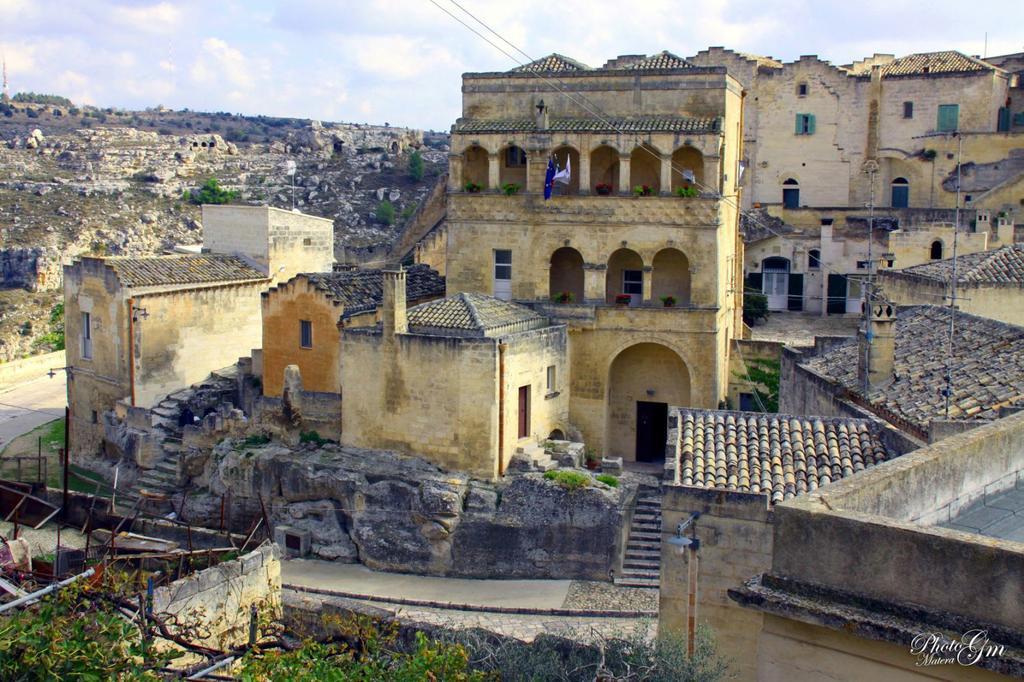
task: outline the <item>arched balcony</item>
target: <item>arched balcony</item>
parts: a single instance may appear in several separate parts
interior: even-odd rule
[[[639,306],[643,301],[643,261],[639,254],[629,248],[622,248],[613,252],[608,261],[606,273],[606,302],[615,304],[617,296],[626,295],[630,297],[629,306]]]
[[[584,299],[584,261],[582,256],[576,249],[569,247],[563,247],[556,250],[551,256],[549,278],[549,290],[552,300],[565,303],[571,302],[582,303]]]
[[[478,186],[482,189],[488,189],[488,154],[485,149],[477,145],[473,145],[465,150],[463,154],[462,175],[462,184],[464,188],[471,183]]]
[[[686,306],[690,304],[691,288],[691,282],[689,261],[684,253],[674,248],[665,248],[657,253],[652,262],[652,295],[654,299],[660,301],[666,297],[673,297],[675,306]]]
[[[579,152],[574,148],[564,144],[553,151],[553,155],[556,164],[559,169],[566,169],[568,164],[570,172],[569,182],[567,185],[559,182],[554,184],[554,194],[559,195],[579,195],[580,191],[580,175],[581,171],[580,156]]]
[[[617,150],[607,145],[602,145],[592,151],[590,157],[590,179],[591,189],[598,194],[618,194],[619,180],[619,154]]]
[[[522,148],[515,145],[510,145],[503,148],[499,154],[499,179],[498,189],[504,188],[508,184],[516,184],[524,192],[527,188],[527,154]]]
[[[704,177],[704,158],[702,153],[697,149],[686,144],[673,152],[672,159],[671,189],[674,193],[678,189],[696,185],[697,190],[702,192],[705,184]],[[696,182],[692,183],[684,178],[683,171],[692,172]]]
[[[661,154],[650,145],[644,144],[634,149],[630,158],[630,181],[632,188],[648,186],[651,194],[659,194],[661,186]]]

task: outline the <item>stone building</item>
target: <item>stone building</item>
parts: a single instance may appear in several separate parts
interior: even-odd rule
[[[960,311],[1017,325],[1024,326],[1024,245],[1014,244],[991,251],[959,256],[955,264],[951,258],[899,270],[891,270],[880,273],[878,281],[884,288],[890,301],[900,305],[923,304],[940,304],[949,300],[955,269],[957,306]]]
[[[906,446],[899,435],[878,420],[844,417],[815,417],[743,412],[684,409],[672,411],[676,425],[670,432],[662,512],[662,535],[659,631],[686,632],[690,587],[696,587],[697,621],[712,626],[720,653],[731,660],[730,670],[744,680],[756,680],[756,658],[763,621],[762,614],[741,609],[729,599],[727,591],[771,567],[773,538],[773,508],[784,501],[815,494],[820,489],[901,454]],[[665,542],[693,512],[701,513],[693,528],[700,540],[698,583],[691,586],[688,569],[692,554]]]
[[[489,480],[502,474],[517,447],[534,445],[557,429],[564,433],[568,420],[568,334],[565,325],[552,323],[527,307],[480,294],[462,293],[406,309],[406,271],[385,271],[381,326],[341,328],[341,383],[346,389],[342,418],[342,444],[368,448],[393,450],[421,456],[447,469],[463,471]]]
[[[204,250],[203,254],[144,257],[81,258],[64,268],[64,288],[71,451],[74,456],[95,454],[103,444],[103,414],[123,399],[129,406],[152,407],[164,396],[207,377],[210,372],[233,364],[262,345],[261,294],[270,285],[299,271],[330,270],[333,255],[333,227],[331,221],[266,207],[230,206],[204,206]]]
[[[633,460],[662,459],[669,405],[717,406],[727,393],[730,343],[740,330],[742,248],[737,227],[742,94],[740,84],[721,67],[697,66],[665,51],[652,57],[624,56],[595,69],[556,54],[508,72],[463,75],[463,112],[452,130],[449,180],[446,273],[449,295],[474,292],[525,304],[569,328],[571,366],[567,381],[570,426],[602,454]],[[568,185],[557,184],[550,201],[543,198],[547,160],[572,170]],[[586,92],[586,97],[551,91],[551,78],[559,78],[567,92]]]
[[[955,313],[953,346],[949,345],[950,308],[924,304],[895,310],[891,305],[875,304],[870,313],[871,344],[862,328],[856,340],[848,337],[817,338],[814,349],[784,348],[780,374],[780,412],[842,416],[874,416],[885,421],[921,444],[935,441],[957,432],[980,426],[1024,404],[1024,328],[962,312]],[[947,367],[950,375],[948,411],[946,405]]]
[[[300,370],[305,391],[341,394],[340,359],[340,328],[345,327],[372,325],[379,321],[378,309],[383,299],[383,271],[379,269],[360,270],[351,269],[337,272],[315,273],[302,273],[262,293],[262,348],[254,357],[254,362],[262,364],[262,369],[256,372],[262,376],[263,396],[280,397],[283,389],[285,368],[292,364]],[[445,280],[425,265],[414,265],[406,270],[407,300],[414,305],[445,296]]]

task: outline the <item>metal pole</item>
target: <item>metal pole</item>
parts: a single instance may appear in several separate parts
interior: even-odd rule
[[[952,275],[950,287],[950,310],[945,379],[945,398],[944,413],[945,419],[949,418],[950,403],[952,388],[952,373],[953,351],[955,327],[958,268],[957,252],[960,217],[961,181],[962,153],[962,136],[959,132],[953,133],[957,136],[958,142],[956,204],[953,241],[952,270]]]
[[[186,678],[186,680],[201,680],[211,673],[227,666],[234,662],[235,658],[234,656],[230,656],[215,663],[208,667],[201,670]]]
[[[865,368],[863,386],[863,395],[867,398],[870,388],[870,373],[871,345],[873,341],[870,320],[870,312],[872,300],[873,270],[874,263],[873,256],[873,226],[874,204],[874,179],[875,171],[873,165],[869,170],[869,181],[870,185],[869,192],[868,265],[868,277],[863,294],[863,318],[866,343],[864,353]]]
[[[69,511],[69,458],[67,449],[61,449],[61,455],[64,467],[63,476],[62,514],[62,519],[67,519]]]
[[[59,582],[53,584],[47,587],[10,602],[0,605],[0,614],[27,603],[30,603],[48,594],[64,587],[80,579],[91,577],[95,572],[95,568],[89,568],[85,572]]]
[[[697,616],[696,614],[697,606],[698,555],[696,549],[691,549],[689,554],[688,569],[688,601],[687,624],[687,649],[688,657],[692,659],[695,652],[695,636]]]

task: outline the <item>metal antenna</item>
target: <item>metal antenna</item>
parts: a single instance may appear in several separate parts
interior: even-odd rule
[[[865,289],[862,302],[864,329],[866,342],[864,364],[865,369],[863,383],[863,394],[866,399],[870,388],[870,368],[871,354],[870,349],[873,342],[873,336],[871,327],[870,314],[873,289],[874,264],[873,253],[873,225],[875,201],[874,196],[875,192],[874,181],[875,174],[878,169],[877,163],[872,159],[864,166],[869,176],[869,200],[868,204],[869,212],[868,237],[868,276],[865,282]]]
[[[958,268],[957,252],[960,217],[962,150],[962,136],[959,131],[953,133],[957,137],[958,143],[957,170],[956,181],[956,204],[953,243],[952,266],[952,275],[950,287],[950,310],[944,393],[945,401],[944,411],[945,419],[949,418],[950,403],[952,388],[952,369],[956,311]]]

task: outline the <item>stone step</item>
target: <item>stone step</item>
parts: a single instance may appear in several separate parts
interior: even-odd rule
[[[651,528],[656,530],[660,530],[662,525],[661,519],[650,518],[650,519],[645,518],[639,519],[634,517],[633,522],[631,527],[634,529],[643,528]]]
[[[652,532],[631,530],[629,540],[631,542],[635,540],[646,540],[660,546],[661,537],[660,532]]]
[[[660,578],[648,579],[626,578],[614,577],[614,584],[625,587],[635,587],[658,588],[660,585]]]
[[[660,510],[662,503],[660,498],[638,498],[636,504],[637,508],[656,508]]]
[[[161,404],[149,410],[154,414],[169,419],[177,419],[180,413],[175,406],[169,406],[165,407]]]
[[[623,562],[623,567],[627,569],[638,569],[659,572],[660,574],[660,561],[655,559],[638,559],[627,557]]]
[[[630,537],[627,541],[627,549],[638,549],[644,551],[651,551],[660,552],[661,543],[660,540],[653,540]]]
[[[175,462],[166,459],[157,462],[153,469],[155,469],[177,477],[178,473],[177,466]]]
[[[656,560],[660,559],[660,552],[656,549],[649,549],[631,548],[627,547],[625,558],[630,559],[634,558],[639,559],[645,559]]]
[[[654,570],[642,568],[624,568],[619,575],[620,577],[627,578],[650,579],[657,579],[659,576],[659,570]]]

